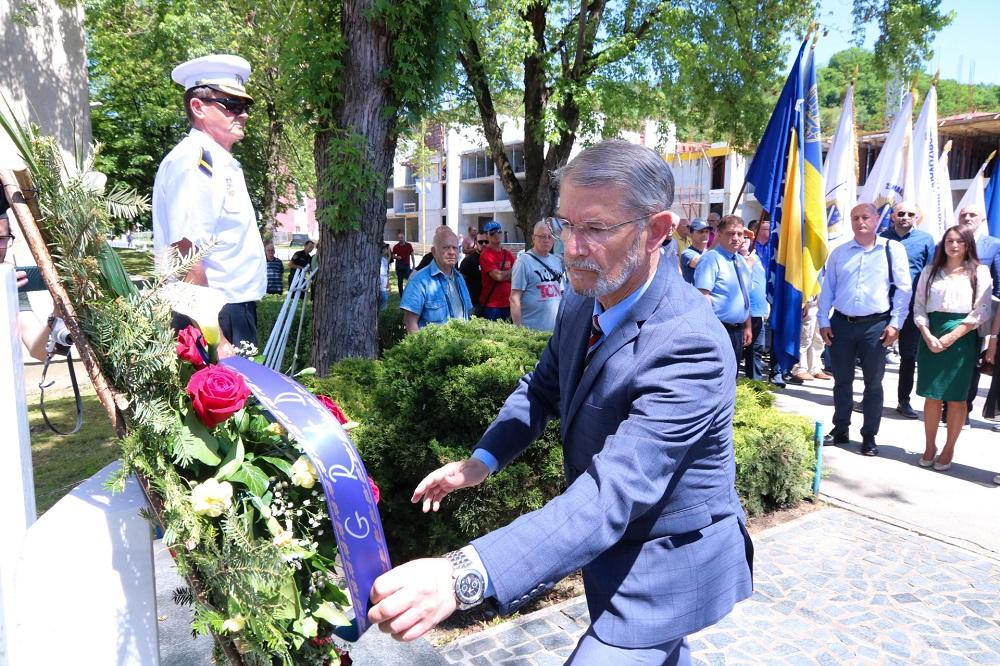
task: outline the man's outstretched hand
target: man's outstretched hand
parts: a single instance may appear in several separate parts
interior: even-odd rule
[[[455,490],[478,485],[489,475],[489,468],[479,460],[472,457],[463,461],[449,463],[427,475],[417,486],[411,498],[412,503],[423,502],[422,512],[439,511],[441,501],[446,495]]]
[[[420,637],[454,612],[457,606],[452,579],[453,565],[449,560],[442,558],[428,558],[415,560],[399,566],[378,577],[372,586],[371,599],[374,605],[368,612],[368,618],[374,624],[378,624],[380,630],[393,636],[396,640],[410,641]]]

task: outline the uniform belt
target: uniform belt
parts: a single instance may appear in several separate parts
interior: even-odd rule
[[[860,323],[876,321],[890,318],[890,311],[884,311],[886,312],[857,316],[850,316],[835,310],[834,315],[844,319],[850,323]]]
[[[735,330],[744,328],[746,322],[734,323],[730,323],[722,322],[724,326],[727,330]]]

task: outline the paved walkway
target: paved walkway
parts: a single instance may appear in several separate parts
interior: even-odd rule
[[[720,623],[691,637],[692,656],[697,664],[1000,664],[1000,567],[996,561],[915,533],[837,508],[827,508],[756,535],[756,593]],[[579,597],[439,648],[450,663],[465,666],[545,666],[562,664],[588,623],[585,602]]]
[[[924,421],[902,418],[896,411],[897,375],[896,366],[888,366],[885,378],[885,406],[878,442],[880,455],[874,459],[859,455],[861,414],[852,413],[851,444],[835,447],[823,447],[825,474],[821,489],[824,497],[892,522],[1000,558],[1000,488],[991,481],[1000,471],[1000,434],[991,430],[993,423],[981,418],[990,377],[983,377],[971,417],[972,428],[962,432],[957,444],[952,469],[943,473],[919,467],[917,461],[924,451]],[[812,381],[800,386],[790,385],[777,393],[777,405],[781,410],[799,413],[828,424],[832,421],[832,381]],[[855,400],[861,400],[862,383],[859,375],[855,382]],[[910,402],[919,413],[922,409],[923,400],[914,394]],[[938,434],[939,447],[943,446],[945,434],[942,428]]]

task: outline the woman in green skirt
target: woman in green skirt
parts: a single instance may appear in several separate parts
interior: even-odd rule
[[[917,394],[924,398],[925,451],[919,461],[921,466],[943,471],[950,469],[956,443],[966,418],[966,397],[978,357],[977,336],[971,333],[989,317],[992,282],[988,266],[979,264],[973,232],[964,227],[954,226],[949,229],[937,247],[931,264],[922,271],[914,295],[914,321],[922,335],[917,354]],[[941,453],[937,453],[936,438],[943,404],[947,400],[947,438]]]

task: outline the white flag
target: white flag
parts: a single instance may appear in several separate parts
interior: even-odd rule
[[[918,119],[913,129],[913,176],[914,190],[905,192],[905,198],[916,203],[923,215],[923,219],[919,228],[929,233],[938,242],[947,227],[947,212],[951,207],[950,191],[946,199],[940,187],[939,143],[937,121],[937,96],[936,85],[932,85],[929,90]]]
[[[943,205],[944,220],[942,229],[946,230],[956,223],[956,219],[952,207],[953,199],[949,163],[949,154],[953,143],[950,139],[945,145],[939,158],[938,162],[940,169],[939,190]]]
[[[954,212],[955,218],[957,220],[962,209],[968,206],[973,206],[977,207],[981,214],[985,216],[986,206],[984,180],[984,171],[997,151],[993,151],[987,158],[979,169],[976,175],[972,180],[968,189],[960,201]],[[984,235],[989,235],[988,224],[980,224],[977,233],[977,238]]]
[[[891,210],[894,205],[913,193],[913,181],[911,153],[912,139],[913,92],[907,92],[891,129],[859,196],[859,202],[873,203],[883,217],[883,225],[887,223]]]
[[[846,92],[839,121],[824,164],[825,197],[827,209],[828,224],[827,233],[830,240],[837,239],[850,229],[849,217],[851,208],[857,203],[857,178],[858,174],[857,145],[854,105],[854,87],[851,83]]]

